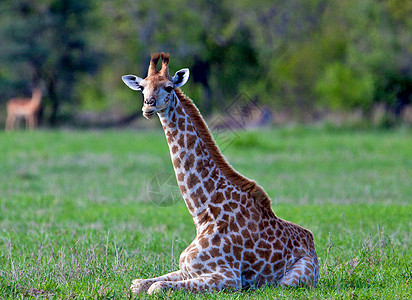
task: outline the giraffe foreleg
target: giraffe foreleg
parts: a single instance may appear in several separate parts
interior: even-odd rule
[[[207,291],[214,290],[219,291],[224,289],[239,290],[241,289],[241,281],[240,277],[238,278],[229,277],[225,275],[218,273],[220,274],[208,274],[202,275],[198,277],[186,280],[178,281],[158,281],[152,284],[146,293],[151,294],[169,290],[182,290],[195,292],[198,291]]]
[[[166,274],[165,275],[154,278],[146,279],[136,279],[132,281],[132,284],[130,288],[133,293],[144,293],[150,288],[152,284],[158,281],[180,281],[184,279],[182,275],[182,272],[183,271],[179,270],[174,272]]]
[[[311,287],[317,285],[318,277],[318,261],[316,257],[315,258],[308,255],[301,258],[293,264],[293,265],[279,281],[278,284],[286,286],[297,286],[301,284],[305,284]]]

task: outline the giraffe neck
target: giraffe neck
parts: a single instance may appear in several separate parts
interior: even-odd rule
[[[254,182],[237,173],[224,159],[212,137],[203,119],[194,104],[177,89],[172,95],[170,109],[159,115],[167,139],[176,177],[180,190],[197,228],[205,226],[219,217],[220,209],[228,208],[227,202],[240,201],[240,199],[232,199],[231,195],[232,191],[236,191],[236,195],[251,193],[252,197],[257,197],[258,201],[264,205],[268,205],[270,211],[270,200],[260,187]]]
[[[170,108],[159,115],[167,140],[178,185],[197,229],[210,225],[213,220],[217,221],[221,218],[228,217],[225,213],[231,210],[230,206],[236,207],[239,201],[246,206],[250,204],[259,206],[270,215],[275,216],[270,206],[270,199],[263,189],[254,182],[241,175],[232,168],[223,157],[199,111],[190,99],[185,96],[178,88],[172,94]]]
[[[172,102],[169,109],[163,113],[159,114],[161,123],[165,132],[178,185],[190,213],[197,228],[202,227],[202,217],[207,210],[209,198],[207,196],[215,186],[215,182],[221,173],[206,149],[205,144],[195,129],[195,125],[177,96],[173,91]]]

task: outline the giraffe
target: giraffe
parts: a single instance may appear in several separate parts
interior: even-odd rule
[[[147,77],[143,79],[134,75],[126,75],[121,78],[127,86],[134,90],[142,91],[144,98],[142,110],[144,117],[148,119],[157,114],[160,119],[167,140],[176,177],[179,188],[196,227],[196,236],[192,243],[181,253],[179,261],[179,270],[156,278],[132,280],[131,292],[151,294],[168,290],[202,291],[215,290],[239,290],[270,285],[296,286],[302,284],[316,287],[318,279],[318,262],[312,232],[295,224],[278,218],[272,210],[270,198],[258,184],[235,171],[222,155],[197,107],[179,88],[187,82],[189,75],[189,69],[180,69],[172,78],[169,74],[169,53],[152,53]],[[161,56],[162,66],[160,72],[155,68]]]

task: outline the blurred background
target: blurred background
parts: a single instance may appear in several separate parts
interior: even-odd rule
[[[241,94],[272,111],[272,123],[356,122],[386,127],[412,124],[412,0],[290,0],[286,1],[268,0],[153,1],[121,0],[1,0],[0,8],[0,124],[4,124],[6,117],[6,103],[11,97],[21,96],[30,98],[34,86],[41,86],[43,93],[43,106],[39,113],[41,127],[107,127],[132,124],[140,117],[141,96],[130,91],[121,80],[122,75],[131,73],[145,78],[151,52],[165,51],[171,54],[170,73],[185,67],[191,69],[191,76],[183,91],[193,99],[204,115],[219,114]]]

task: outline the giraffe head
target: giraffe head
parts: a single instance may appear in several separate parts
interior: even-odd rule
[[[129,87],[134,90],[140,91],[143,93],[144,99],[142,110],[143,112],[143,116],[148,119],[152,117],[156,113],[163,113],[169,110],[174,89],[182,86],[187,82],[189,75],[189,71],[187,68],[177,71],[173,77],[170,76],[168,68],[169,60],[169,54],[163,53],[156,53],[152,54],[147,77],[143,79],[134,75],[128,75],[122,76],[123,82]],[[156,66],[160,58],[162,59],[162,67],[160,71],[156,70]]]

